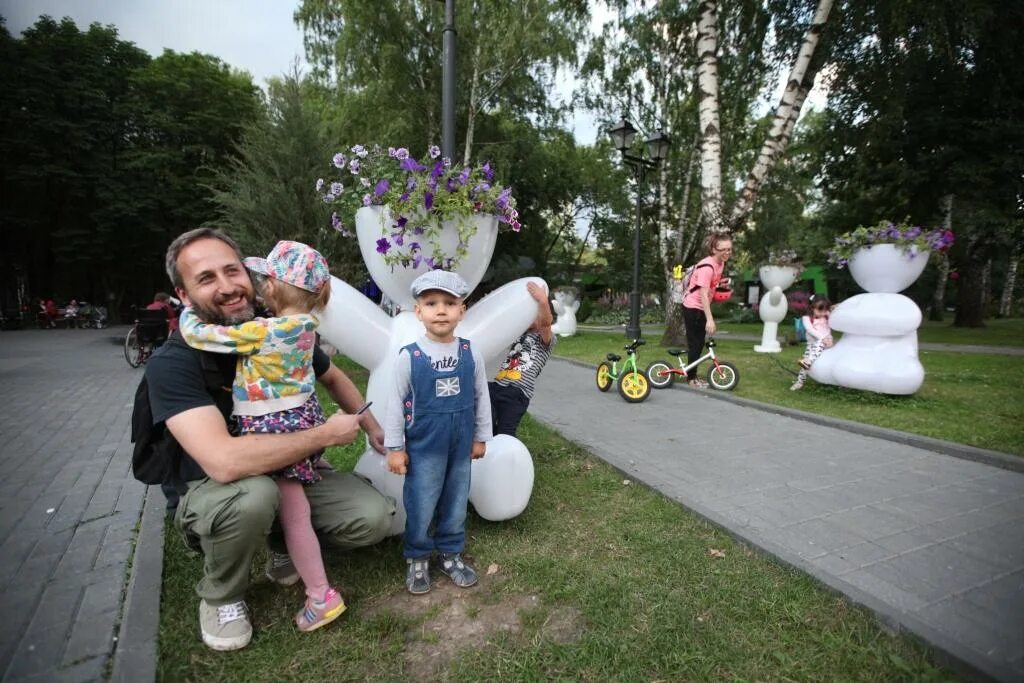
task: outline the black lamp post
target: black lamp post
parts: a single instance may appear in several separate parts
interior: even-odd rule
[[[639,156],[629,153],[637,132],[624,116],[618,123],[607,131],[612,140],[614,146],[622,155],[624,162],[634,168],[637,182],[636,192],[637,194],[635,228],[633,247],[633,275],[632,290],[630,294],[630,317],[626,329],[626,337],[630,340],[640,339],[641,335],[639,320],[640,296],[640,242],[642,203],[642,188],[648,169],[653,170],[666,158],[671,144],[669,136],[660,131],[655,132],[647,141],[649,159],[644,158],[642,150]]]

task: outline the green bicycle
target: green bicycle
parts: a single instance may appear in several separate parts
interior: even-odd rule
[[[638,338],[625,348],[628,355],[619,372],[618,361],[622,360],[621,356],[613,353],[607,354],[607,362],[602,362],[597,366],[596,379],[597,389],[606,393],[617,380],[619,384],[618,390],[623,399],[632,403],[638,403],[643,401],[651,394],[651,386],[645,373],[637,368],[637,348],[647,342]]]

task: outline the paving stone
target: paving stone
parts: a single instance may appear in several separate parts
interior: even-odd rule
[[[109,654],[113,646],[114,630],[117,618],[118,609],[92,614],[85,620],[77,620],[73,626],[62,661],[62,665],[68,665],[85,658]]]

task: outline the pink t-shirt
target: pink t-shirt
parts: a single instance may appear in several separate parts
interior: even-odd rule
[[[703,309],[701,299],[700,288],[708,288],[709,300],[713,292],[714,288],[721,279],[724,271],[724,263],[720,263],[712,256],[708,256],[698,263],[691,276],[683,302],[683,307],[694,309]],[[710,264],[711,268],[703,267]]]

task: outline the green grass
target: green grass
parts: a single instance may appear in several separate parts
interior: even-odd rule
[[[720,337],[716,349],[719,357],[737,365],[741,380],[733,395],[763,402],[1017,455],[1024,455],[1024,404],[1020,388],[1024,385],[1024,356],[1012,356],[930,351],[920,351],[919,356],[926,372],[925,385],[913,396],[891,396],[808,382],[800,392],[789,391],[804,346],[784,347],[780,354],[761,354],[753,352],[753,342],[732,340]],[[609,352],[621,350],[625,343],[622,334],[617,332],[584,332],[572,337],[560,339],[555,354],[596,365]],[[639,364],[643,367],[657,359],[672,360],[655,339],[648,338],[648,344],[640,349]],[[706,363],[700,370],[706,373]]]
[[[952,326],[952,318],[950,314],[944,322],[924,322],[918,332],[919,341],[927,343],[959,344],[968,345],[1024,347],[1024,318],[990,319],[984,328],[957,328]],[[762,323],[734,323],[720,320],[722,330],[728,333],[737,334],[741,333],[760,336],[762,332]],[[780,332],[784,333],[793,329],[792,320],[787,320],[779,326]]]
[[[927,650],[909,638],[888,635],[867,612],[851,606],[810,578],[743,547],[726,534],[645,487],[624,485],[620,475],[590,454],[526,417],[519,433],[535,460],[536,480],[530,507],[513,521],[492,524],[470,514],[468,552],[481,570],[495,562],[501,569],[465,595],[469,604],[462,621],[477,621],[483,611],[519,609],[520,631],[494,631],[478,644],[458,644],[454,656],[435,676],[441,680],[479,681],[832,680],[856,681],[947,680],[952,676],[933,667]],[[302,601],[300,588],[280,589],[258,578],[247,599],[254,615],[255,639],[247,649],[232,653],[211,652],[199,641],[194,586],[200,575],[200,559],[187,553],[173,528],[167,533],[159,644],[159,675],[162,680],[278,680],[405,681],[413,675],[405,653],[439,645],[440,637],[425,624],[439,612],[377,611],[373,607],[404,592],[404,569],[397,537],[363,551],[326,555],[329,576],[340,585],[350,608],[340,621],[314,634],[298,634],[290,620]],[[361,448],[332,449],[328,457],[340,468],[351,468]],[[365,381],[365,373],[346,363],[345,368],[358,381]],[[572,623],[560,636],[552,625],[567,618]],[[564,340],[560,352],[589,340]],[[712,557],[710,549],[724,551],[724,558]],[[252,571],[259,578],[262,557]]]

